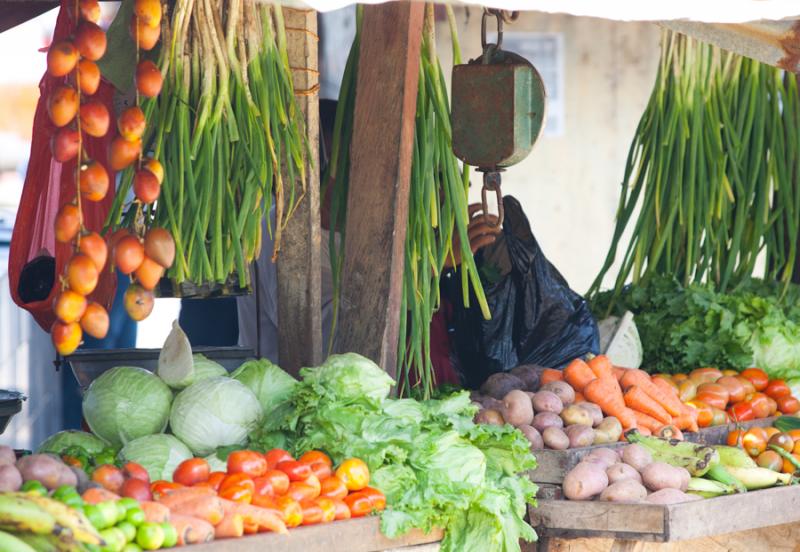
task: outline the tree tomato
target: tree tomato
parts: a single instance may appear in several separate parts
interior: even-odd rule
[[[294,459],[289,452],[282,449],[273,449],[264,454],[269,469],[273,469],[281,462],[294,460]]]
[[[735,404],[728,409],[728,414],[732,422],[741,422],[754,420],[755,418],[752,404],[748,401],[744,401]]]
[[[717,383],[705,383],[698,386],[697,393],[695,398],[704,402],[715,408],[725,409],[727,407],[730,397],[728,390],[725,386]]]
[[[333,465],[332,461],[328,455],[320,451],[314,450],[304,453],[298,460],[301,462],[309,464],[313,464],[317,462],[321,462],[325,463],[328,467],[332,467]]]
[[[768,438],[764,429],[756,427],[748,430],[743,437],[742,442],[745,451],[752,457],[756,457],[766,450]]]
[[[321,489],[320,496],[341,500],[348,494],[348,490],[344,483],[336,476],[332,476],[321,481]]]
[[[297,527],[303,522],[303,512],[299,502],[287,496],[282,496],[275,499],[274,504],[282,514],[284,522],[288,528]]]
[[[149,483],[137,478],[128,478],[123,484],[120,492],[121,496],[135,499],[139,501],[149,501],[153,499]]]
[[[726,443],[728,446],[737,447],[742,447],[742,441],[745,431],[743,430],[734,430],[729,432],[727,436]]]
[[[336,517],[336,506],[332,499],[324,497],[317,497],[313,502],[318,505],[321,509],[322,513],[322,523],[328,523],[334,521]]]
[[[782,433],[777,428],[773,427],[766,427],[765,430],[767,434],[768,439],[770,439],[775,435]]]
[[[384,494],[380,491],[372,487],[367,486],[360,492],[366,495],[370,500],[373,511],[383,511],[386,506],[386,498]]]
[[[745,389],[745,398],[746,396],[756,392],[755,386],[753,384],[750,380],[740,375],[734,377],[740,381],[743,385]]]
[[[280,496],[285,495],[288,490],[290,482],[288,475],[282,471],[276,470],[268,470],[263,477],[269,480],[272,489],[275,496]]]
[[[769,417],[771,409],[769,398],[762,393],[756,392],[747,399],[752,405],[755,418],[759,419]]]
[[[757,465],[762,468],[770,469],[777,472],[781,471],[783,464],[783,458],[775,452],[771,450],[767,450],[759,455],[756,460]]]
[[[191,486],[204,481],[208,480],[210,472],[210,467],[207,461],[202,458],[191,458],[180,463],[173,473],[173,481],[186,486]]]
[[[721,409],[712,408],[713,416],[711,426],[718,426],[728,424],[730,421],[729,417],[726,411]]]
[[[762,391],[767,388],[769,381],[769,377],[766,372],[758,368],[749,368],[741,372],[741,376],[751,381],[756,391]]]
[[[689,379],[700,385],[704,383],[713,383],[722,377],[722,372],[715,368],[705,368],[698,368],[689,373]]]
[[[287,496],[301,503],[315,498],[319,495],[316,489],[312,486],[302,482],[291,482],[286,495]]]
[[[311,467],[307,464],[292,460],[280,462],[277,466],[277,469],[286,473],[290,480],[291,481],[303,481],[312,475]]]
[[[336,513],[335,520],[350,519],[351,517],[351,513],[347,505],[343,500],[339,499],[333,499],[336,509]]]
[[[696,410],[697,410],[697,422],[699,427],[709,427],[713,422],[714,413],[712,407],[700,400],[694,399],[685,403]]]
[[[791,396],[791,391],[785,381],[780,379],[770,381],[764,391],[766,395],[775,399],[785,396]]]
[[[726,389],[729,394],[729,402],[734,403],[739,402],[744,399],[746,392],[745,387],[739,379],[733,376],[722,376],[716,383]]]
[[[335,474],[345,485],[351,491],[358,491],[369,485],[370,477],[368,466],[362,460],[355,458],[344,460],[337,469]]]
[[[125,481],[125,476],[122,470],[111,464],[104,464],[97,467],[92,474],[91,480],[101,485],[103,488],[116,494],[120,494],[121,489]]]
[[[321,462],[315,462],[310,464],[311,469],[313,475],[317,477],[320,481],[325,479],[331,477],[333,473],[331,468],[327,463]]]
[[[778,408],[782,414],[793,414],[797,413],[800,408],[800,402],[792,395],[780,397],[776,400]]]
[[[244,473],[252,477],[258,477],[263,475],[267,470],[267,461],[265,456],[254,451],[246,450],[240,450],[229,453],[227,460],[227,471],[229,474],[240,473]]]
[[[792,462],[787,459],[783,459],[783,464],[781,469],[782,473],[793,473],[797,470]],[[792,456],[796,459],[794,460],[800,461],[800,454],[792,453]]]
[[[351,517],[356,518],[366,516],[372,512],[372,504],[369,496],[360,491],[348,495],[343,500],[350,511]]]
[[[123,467],[123,472],[126,478],[138,479],[145,482],[149,485],[150,481],[149,475],[145,468],[139,464],[134,462],[126,462]]]
[[[767,396],[767,402],[769,405],[769,411],[768,416],[773,416],[777,413],[778,409],[778,404],[776,400],[774,398]]]
[[[324,513],[320,505],[313,500],[309,500],[301,503],[303,520],[302,521],[302,525],[312,525],[322,522]]]
[[[321,492],[321,483],[316,476],[312,474],[306,479],[301,482],[310,486],[315,489],[316,496],[319,496]]]
[[[768,438],[768,446],[772,445],[783,449],[787,452],[792,452],[794,448],[794,441],[788,434],[784,433],[780,433],[773,435]]]

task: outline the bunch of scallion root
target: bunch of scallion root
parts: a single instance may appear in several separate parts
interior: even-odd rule
[[[470,306],[469,289],[473,289],[482,313],[488,319],[490,314],[468,239],[468,196],[469,180],[468,167],[461,167],[453,152],[448,95],[444,78],[435,50],[433,5],[427,4],[417,100],[409,204],[408,226],[406,238],[400,332],[398,347],[398,377],[402,393],[429,398],[434,391],[436,384],[430,353],[430,323],[440,304],[439,280],[448,259],[454,259],[453,238],[457,234],[460,249],[462,286],[465,305]],[[322,182],[334,186],[331,202],[331,226],[344,232],[347,200],[350,143],[352,135],[356,74],[360,41],[361,15],[359,10],[357,34],[348,59],[341,88],[334,131],[331,161]],[[334,312],[338,312],[338,304],[343,262],[343,238],[337,245],[332,232],[330,245],[334,284]],[[452,10],[447,6],[450,19],[455,63],[460,63],[460,53]]]
[[[608,256],[589,293],[595,294],[616,258],[623,235],[638,212],[614,287],[617,297],[629,280],[641,284],[654,275],[668,275],[685,285],[695,282],[712,282],[719,291],[731,290],[755,273],[762,252],[766,258],[766,277],[789,285],[795,264],[800,213],[800,103],[795,75],[672,32],[663,33],[660,66],[651,99],[641,119],[628,156],[613,239]]]
[[[249,265],[260,253],[262,237],[261,222],[275,201],[276,225],[268,229],[274,236],[273,258],[278,254],[285,225],[306,191],[304,164],[308,154],[302,116],[295,102],[281,8],[248,0],[177,0],[165,33],[167,37],[158,62],[165,81],[161,95],[143,106],[149,124],[143,145],[163,162],[166,175],[158,203],[147,211],[147,223],[171,230],[176,244],[176,260],[168,275],[174,284],[190,283],[194,286],[249,286]],[[125,226],[133,210],[125,210],[124,199],[131,184],[131,174],[125,174],[110,219]]]

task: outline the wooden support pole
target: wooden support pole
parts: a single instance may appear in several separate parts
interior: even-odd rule
[[[312,10],[287,9],[283,9],[287,38],[288,55],[297,102],[303,113],[311,158],[306,164],[307,194],[284,229],[282,246],[277,263],[278,289],[278,324],[280,364],[289,373],[297,375],[301,367],[318,365],[321,361],[323,348],[321,323],[320,210],[318,146],[319,142],[319,120],[318,93],[319,87],[318,58],[317,13]]]
[[[409,189],[424,7],[423,2],[393,2],[374,6],[365,6],[360,47],[352,144],[345,250],[342,280],[340,319],[338,323],[337,350],[358,352],[380,364],[391,375],[395,377],[408,211]]]

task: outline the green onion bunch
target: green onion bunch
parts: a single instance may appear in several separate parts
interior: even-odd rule
[[[629,280],[642,284],[656,275],[669,276],[686,285],[696,282],[711,282],[721,293],[734,288],[752,276],[762,253],[766,258],[766,276],[789,286],[795,264],[800,210],[800,149],[800,102],[796,77],[776,68],[667,30],[662,37],[660,66],[650,100],[640,121],[628,155],[612,243],[605,262],[588,294],[595,295],[617,255],[624,231],[634,224],[614,286],[616,298]]]
[[[142,145],[164,164],[165,176],[158,202],[145,213],[146,226],[161,226],[171,231],[176,243],[176,259],[168,275],[175,284],[220,285],[233,282],[242,287],[249,286],[249,264],[261,253],[262,221],[275,200],[276,217],[273,258],[279,253],[282,231],[305,192],[305,161],[308,151],[301,112],[296,105],[281,8],[246,0],[176,0],[158,62],[165,80],[160,96],[142,103],[149,124]],[[132,182],[133,170],[125,172],[109,220],[116,226],[129,226],[137,215],[137,209],[125,209],[124,200]]]

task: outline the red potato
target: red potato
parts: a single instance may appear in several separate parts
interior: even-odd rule
[[[609,485],[600,495],[599,500],[604,501],[624,503],[631,503],[640,502],[647,497],[647,489],[639,482],[632,479],[624,479]]]
[[[570,439],[561,428],[551,426],[551,427],[546,428],[542,434],[542,438],[546,447],[555,450],[567,450],[570,446]]]
[[[19,490],[23,482],[21,472],[13,465],[9,464],[0,465],[0,492],[15,492]]]
[[[543,412],[551,412],[555,414],[559,414],[563,411],[564,406],[559,396],[552,392],[544,390],[536,393],[531,400],[534,411],[538,413]]]
[[[16,454],[13,448],[9,446],[5,445],[0,445],[0,465],[4,465],[8,464],[13,465],[17,463]]]
[[[533,420],[534,415],[534,411],[531,400],[524,391],[518,390],[511,390],[503,399],[503,408],[500,412],[506,422],[516,427],[523,425],[530,425]]]
[[[678,468],[662,462],[653,462],[646,466],[641,472],[643,482],[646,487],[652,491],[658,491],[667,488],[671,488],[684,491],[689,481],[688,471],[684,468]]]
[[[585,461],[580,463],[565,476],[563,484],[563,488],[564,496],[570,500],[588,500],[602,493],[608,486],[608,478],[602,465]]]
[[[544,444],[542,436],[538,430],[531,426],[527,425],[523,425],[518,428],[526,437],[530,443],[531,452],[532,451],[544,448]]]
[[[640,483],[642,480],[640,473],[630,465],[620,462],[609,467],[606,471],[610,484],[627,479],[631,479]]]
[[[622,458],[623,462],[631,466],[641,473],[643,469],[653,462],[651,453],[646,449],[640,445],[636,444],[630,444],[622,449]]]
[[[540,412],[534,416],[533,421],[530,425],[542,433],[549,427],[554,427],[563,428],[564,424],[563,420],[558,415],[551,412]]]
[[[551,392],[558,396],[564,406],[568,406],[574,403],[575,399],[575,392],[571,385],[563,381],[554,381],[542,385],[539,390]]]
[[[617,452],[609,448],[603,447],[602,448],[598,448],[591,451],[587,458],[596,458],[604,463],[608,467],[620,462],[620,458]]]

